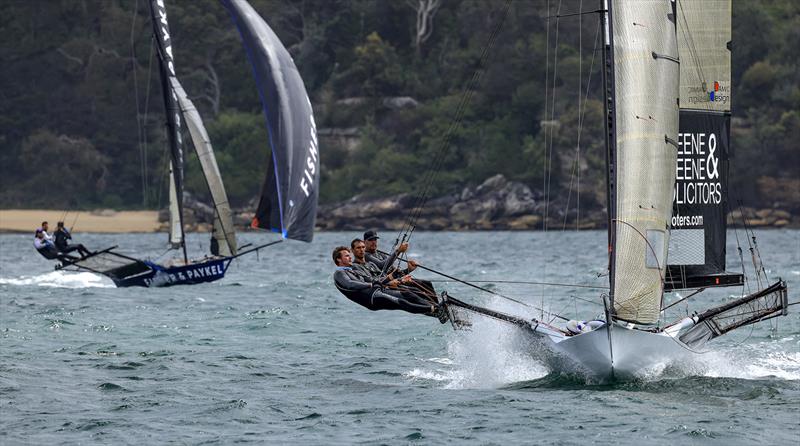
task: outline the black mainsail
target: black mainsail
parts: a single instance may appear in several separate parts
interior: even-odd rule
[[[669,253],[669,270],[665,279],[667,288],[674,289],[713,286],[741,285],[743,278],[741,274],[726,273],[726,214],[728,210],[728,175],[730,154],[731,90],[731,0],[681,0],[677,5],[678,50],[680,57],[680,108],[677,168]]]
[[[184,260],[187,260],[183,228],[183,188],[184,166],[183,144],[181,133],[181,114],[177,97],[171,87],[173,79],[177,81],[172,49],[172,41],[170,34],[165,5],[163,0],[151,0],[150,5],[153,27],[159,62],[159,69],[166,114],[166,124],[171,157],[170,174],[170,199],[171,221],[170,242],[174,245],[179,245],[183,248]],[[173,214],[177,211],[177,217]]]
[[[276,35],[252,7],[245,0],[222,0],[238,29],[253,69],[266,120],[271,156],[257,211],[251,226],[281,233],[283,237],[307,242],[312,240],[318,199],[320,166],[316,127],[310,101],[301,77],[290,55]]]

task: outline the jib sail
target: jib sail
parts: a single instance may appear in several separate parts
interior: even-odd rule
[[[680,108],[677,167],[668,263],[669,269],[665,280],[667,287],[674,289],[704,286],[741,284],[741,274],[726,274],[726,213],[728,209],[728,172],[731,149],[730,135],[731,107],[731,0],[681,0],[677,5],[678,50],[680,57]]]
[[[217,244],[218,250],[215,254],[226,256],[236,255],[237,251],[237,245],[230,206],[210,140],[198,111],[177,79],[172,78],[172,89],[175,93],[183,115],[186,120],[188,129],[213,201],[215,211],[212,236]]]
[[[299,73],[290,55],[273,31],[245,0],[222,0],[239,31],[253,70],[268,128],[269,144],[272,153],[258,208],[251,225],[281,233],[284,238],[306,241],[312,241],[315,221],[319,186],[319,158],[316,129],[311,104]]]

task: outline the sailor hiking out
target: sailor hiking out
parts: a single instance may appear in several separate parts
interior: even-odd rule
[[[419,296],[414,293],[404,293],[394,288],[411,283],[412,279],[408,274],[399,279],[382,278],[376,278],[362,269],[353,269],[352,256],[348,248],[344,246],[338,246],[332,253],[333,260],[337,267],[334,276],[334,281],[338,290],[350,300],[371,310],[401,310],[416,314],[423,314],[437,318],[444,324],[447,320],[447,313],[443,305]]]
[[[66,254],[77,250],[83,259],[91,252],[81,244],[75,244],[70,246],[68,240],[72,239],[70,231],[65,228],[63,220],[62,221],[57,222],[57,228],[54,234],[55,238],[55,245],[59,252]]]

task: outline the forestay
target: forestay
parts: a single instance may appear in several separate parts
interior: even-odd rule
[[[219,248],[219,255],[226,256],[236,255],[237,247],[231,209],[209,137],[198,112],[177,78],[171,78],[172,89],[176,95],[182,112],[187,124],[188,129],[213,201],[215,212],[212,237],[216,240]]]
[[[701,280],[706,276],[723,274],[726,267],[726,213],[728,209],[728,172],[730,148],[731,94],[731,0],[682,0],[678,2],[677,15],[678,47],[680,58],[680,124],[678,160],[669,252],[669,271],[668,280],[675,289],[703,283],[719,284],[720,280]],[[736,284],[741,282],[724,280]]]
[[[319,159],[316,128],[310,101],[299,73],[290,55],[273,31],[245,0],[222,0],[232,17],[239,31],[253,70],[264,111],[272,155],[263,187],[259,204],[252,226],[281,233],[283,237],[305,241],[312,241],[319,187]]]
[[[678,66],[674,3],[666,0],[642,0],[633,5],[628,1],[612,0],[609,9],[613,62],[616,144],[612,199],[615,217],[612,223],[612,301],[614,313],[618,319],[650,325],[658,321],[661,305],[669,234],[668,230],[675,179],[676,141],[678,130]]]

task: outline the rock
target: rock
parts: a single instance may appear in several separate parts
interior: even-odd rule
[[[778,219],[784,219],[788,220],[791,219],[792,215],[788,212],[784,210],[779,209],[775,209],[774,211],[773,209],[772,215]]]
[[[505,198],[503,205],[504,209],[504,214],[507,216],[514,216],[533,213],[535,209],[536,204],[533,199],[533,195],[530,188],[520,183],[513,183],[508,186],[508,193]]]
[[[772,225],[776,227],[784,227],[789,225],[790,223],[791,222],[787,219],[777,219]]]
[[[389,97],[383,99],[383,105],[388,108],[394,110],[411,108],[415,108],[419,106],[418,101],[408,96],[401,96],[399,97]]]
[[[756,211],[755,214],[758,218],[765,218],[771,215],[773,211],[772,209],[763,209]]]
[[[537,226],[540,225],[542,218],[538,215],[524,215],[526,216],[519,217],[509,221],[508,226],[511,229],[516,230],[537,229]]]
[[[475,190],[475,194],[478,195],[486,194],[487,192],[500,190],[505,187],[509,183],[502,174],[498,174],[492,177],[491,177],[486,180]]]

